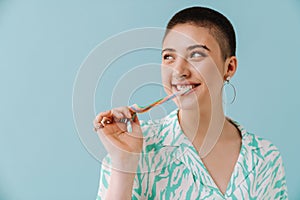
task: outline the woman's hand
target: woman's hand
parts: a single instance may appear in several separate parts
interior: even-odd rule
[[[118,170],[130,172],[135,172],[138,163],[140,152],[142,151],[143,141],[142,132],[140,126],[139,121],[136,115],[129,110],[128,107],[120,107],[104,112],[99,113],[95,118],[94,123],[95,131],[97,131],[99,137],[108,152],[111,157],[112,163],[112,167]],[[131,122],[132,132],[128,132],[127,127],[127,123],[124,123],[125,120]]]

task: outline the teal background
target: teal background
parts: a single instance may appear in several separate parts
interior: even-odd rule
[[[182,8],[194,5],[203,5],[217,9],[231,19],[236,30],[238,42],[237,54],[239,61],[238,71],[232,82],[236,87],[238,94],[236,102],[227,108],[227,113],[245,126],[248,130],[272,141],[281,151],[285,164],[290,199],[300,199],[299,151],[300,97],[299,91],[300,71],[299,49],[300,43],[300,0],[278,1],[271,0],[261,1],[257,0],[249,1],[228,0],[220,2],[216,0],[196,1],[192,0],[178,1],[173,0],[153,1],[130,0],[125,1],[67,0],[62,1],[54,0],[50,1],[34,0],[0,0],[0,89],[1,93],[0,104],[0,200],[71,199],[95,199],[99,180],[100,163],[89,154],[78,137],[73,119],[72,106],[72,92],[76,74],[82,62],[96,45],[113,35],[132,28],[151,27],[164,27],[171,16]],[[105,109],[107,105],[96,105],[97,110]],[[134,58],[142,63],[143,57]],[[157,63],[160,58],[153,56]]]

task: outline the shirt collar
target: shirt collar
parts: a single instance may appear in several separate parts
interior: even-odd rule
[[[235,190],[229,186],[232,185],[238,185],[244,181],[254,170],[260,161],[259,157],[254,155],[260,151],[256,151],[262,147],[262,146],[253,135],[246,131],[246,130],[241,124],[234,120],[228,117],[225,117],[236,126],[240,132],[242,139],[242,144],[239,156],[236,165],[240,165],[237,163],[242,163],[247,169],[237,166],[235,166],[229,185],[226,191],[226,195],[230,195]],[[178,158],[189,167],[195,176],[200,176],[197,172],[197,168],[199,168],[199,164],[203,168],[205,168],[201,160],[198,161],[196,160],[191,163],[184,157],[186,151],[190,151],[194,155],[197,153],[195,148],[191,147],[192,144],[182,131],[178,119],[178,110],[174,110],[174,111],[164,118],[163,124],[164,130],[163,134],[161,135],[162,143],[165,146],[180,147],[176,153],[181,155]],[[209,176],[202,175],[199,179],[202,184],[213,188],[218,189],[211,178],[204,179],[203,177],[211,177]],[[238,174],[242,174],[245,176],[238,176]]]
[[[178,109],[176,109],[164,118],[163,117],[162,129],[164,129],[164,133],[160,135],[161,137],[162,145],[167,146],[172,146],[177,147],[181,145],[186,142],[187,138],[184,134],[179,123],[178,116]],[[242,138],[242,145],[246,146],[248,148],[246,149],[256,150],[262,147],[260,143],[257,143],[256,139],[253,137],[251,135],[240,123],[227,116],[226,115],[226,119],[228,119],[232,124],[236,126],[240,133]]]

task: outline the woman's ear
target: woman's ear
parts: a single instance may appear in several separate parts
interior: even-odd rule
[[[227,77],[231,77],[229,78],[233,77],[237,69],[237,60],[236,56],[230,56],[232,57],[228,57],[225,62],[224,75],[224,79],[225,81]]]

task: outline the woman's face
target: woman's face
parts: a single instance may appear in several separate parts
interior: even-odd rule
[[[166,36],[163,42],[162,53],[162,81],[165,89],[168,94],[174,93],[189,88],[193,88],[190,92],[185,95],[179,97],[174,101],[180,109],[195,109],[195,106],[203,106],[207,105],[213,101],[219,101],[222,97],[221,93],[224,77],[224,68],[225,62],[221,55],[221,50],[219,45],[215,38],[209,33],[210,29],[189,24],[178,24],[172,28],[170,32]]]

